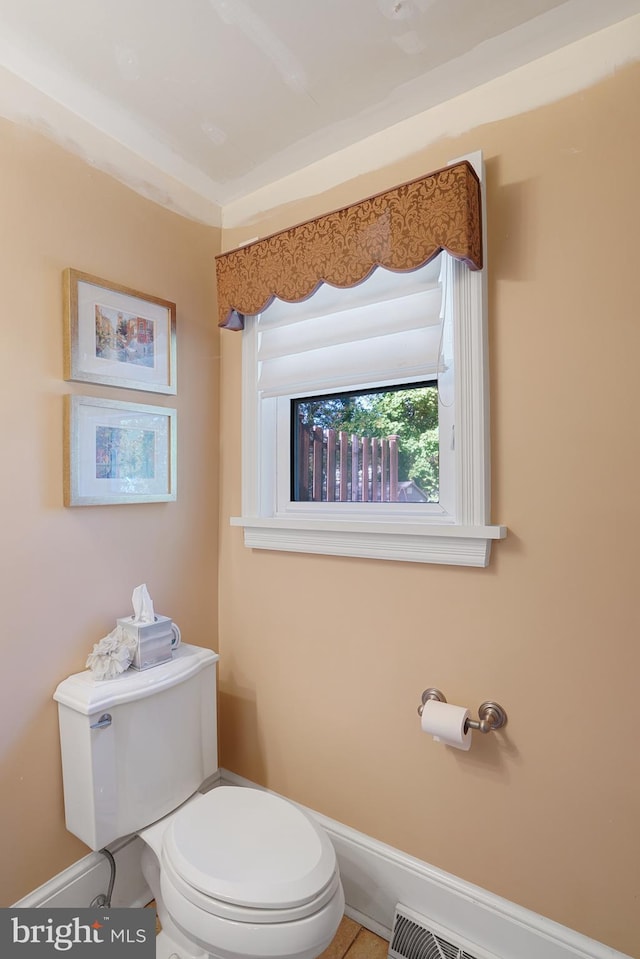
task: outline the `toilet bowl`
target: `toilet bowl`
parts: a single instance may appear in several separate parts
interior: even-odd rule
[[[344,897],[333,848],[325,832],[292,803],[269,793],[244,787],[220,786],[205,794],[199,794],[155,824],[139,832],[146,846],[142,861],[144,875],[154,895],[163,930],[157,942],[157,959],[205,959],[314,959],[330,944],[344,911]]]

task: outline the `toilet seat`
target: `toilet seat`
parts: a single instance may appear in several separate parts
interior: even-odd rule
[[[269,793],[244,787],[220,786],[188,803],[171,820],[163,836],[162,861],[166,877],[177,892],[200,909],[217,916],[242,922],[265,923],[286,922],[315,913],[332,899],[340,884],[334,849],[327,835],[292,804]]]

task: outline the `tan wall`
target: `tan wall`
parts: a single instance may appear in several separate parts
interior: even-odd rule
[[[637,310],[640,120],[637,104],[640,68],[635,65],[571,98],[472,131],[326,193],[279,207],[267,217],[224,234],[225,247],[287,226],[437,168],[454,157],[481,148],[487,164],[494,521],[509,525],[508,539],[495,545],[490,568],[481,570],[246,550],[227,517],[240,513],[240,334],[222,333],[222,479],[220,600],[222,762],[226,767],[454,874],[635,956],[640,952],[637,900],[639,769],[637,748],[639,652],[637,599],[638,471],[640,464],[637,394],[640,329]],[[495,697],[510,714],[505,733],[474,741],[470,754],[447,750],[420,733],[416,711],[422,689],[432,684],[475,710],[482,700]]]
[[[186,220],[141,197],[36,135],[0,122],[1,300],[0,332],[2,428],[0,597],[2,612],[0,719],[1,756],[0,817],[2,859],[0,905],[7,906],[89,851],[64,828],[56,709],[51,697],[59,680],[82,668],[91,646],[114,627],[115,616],[130,613],[132,588],[146,581],[159,612],[171,614],[182,628],[183,640],[217,646],[217,539],[218,335],[215,326],[214,256],[219,248],[219,232]],[[73,392],[177,407],[179,432],[178,499],[177,503],[65,509],[62,504],[62,462],[63,394]],[[71,266],[176,302],[178,341],[178,397],[63,382],[61,271]]]

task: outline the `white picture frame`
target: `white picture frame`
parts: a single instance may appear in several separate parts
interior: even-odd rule
[[[176,410],[172,408],[125,402],[80,395],[65,395],[64,461],[64,506],[88,506],[167,502],[176,500],[177,460]]]

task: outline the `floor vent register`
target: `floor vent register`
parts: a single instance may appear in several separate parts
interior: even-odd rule
[[[499,959],[496,956],[465,940],[405,906],[398,904],[395,912],[392,936],[387,959]]]

